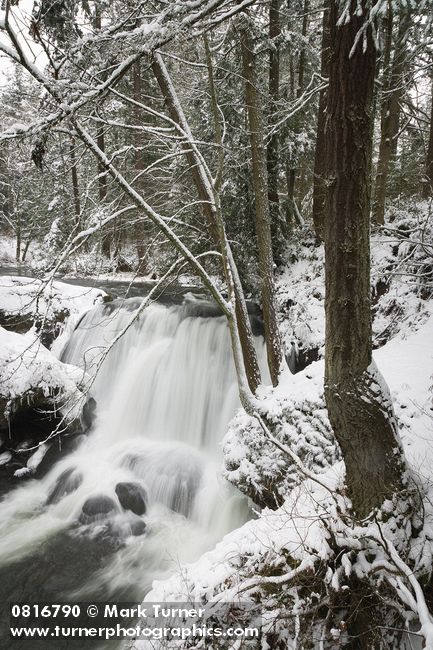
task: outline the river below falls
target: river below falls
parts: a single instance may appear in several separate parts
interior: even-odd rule
[[[183,563],[194,561],[227,533],[250,518],[247,501],[221,478],[222,455],[221,441],[228,424],[239,405],[227,325],[211,305],[201,298],[192,298],[179,304],[153,303],[109,352],[93,383],[91,395],[96,402],[96,418],[89,434],[83,437],[77,449],[56,463],[45,477],[24,482],[4,496],[0,503],[0,595],[2,604],[0,648],[46,650],[45,642],[11,641],[8,636],[9,602],[141,602],[155,578],[167,577]],[[83,318],[62,352],[62,360],[82,367],[90,375],[94,374],[103,350],[129,320],[137,303],[134,298],[97,306]],[[78,646],[97,649],[121,647],[120,641],[101,642],[80,640]],[[56,650],[78,647],[77,641],[56,640]],[[265,357],[263,339],[258,335],[255,342],[263,368]]]

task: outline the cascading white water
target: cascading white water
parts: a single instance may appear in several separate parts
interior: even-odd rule
[[[108,528],[124,542],[107,567],[92,577],[92,584],[83,584],[74,595],[83,597],[94,589],[98,581],[110,591],[133,584],[141,597],[153,578],[180,562],[191,561],[248,517],[246,501],[220,478],[221,458],[220,442],[239,403],[227,325],[222,317],[196,316],[206,306],[193,300],[178,306],[151,305],[109,352],[92,386],[97,416],[92,432],[76,451],[57,464],[45,478],[22,487],[0,505],[0,558],[22,557],[38,543],[78,522],[80,534],[95,535]],[[130,319],[134,301],[101,305],[85,316],[71,337],[62,356],[63,361],[81,366],[92,375],[103,350]],[[146,514],[139,514],[123,509],[115,493],[118,484],[133,484],[146,492],[148,501]],[[109,500],[108,512],[89,519],[83,512],[83,505],[96,498]],[[257,336],[256,345],[264,368],[264,347],[262,338]]]

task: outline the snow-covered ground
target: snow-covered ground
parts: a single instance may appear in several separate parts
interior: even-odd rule
[[[294,376],[287,373],[277,389],[264,389],[262,397],[277,409],[285,408],[291,413],[289,430],[281,432],[284,439],[306,464],[314,479],[299,475],[297,484],[286,480],[283,456],[263,439],[254,441],[259,435],[242,410],[234,419],[224,441],[226,476],[247,490],[263,494],[274,473],[286,497],[277,509],[263,509],[259,516],[225,537],[214,549],[202,556],[198,562],[181,568],[169,579],[155,583],[146,598],[148,602],[170,601],[197,603],[220,602],[259,603],[263,613],[264,629],[282,634],[289,648],[297,648],[296,631],[302,629],[296,611],[315,606],[320,599],[314,592],[314,575],[322,560],[335,559],[335,571],[329,569],[324,580],[337,592],[351,574],[367,575],[371,568],[363,551],[363,537],[372,534],[371,552],[381,556],[381,540],[374,542],[378,529],[347,532],[340,516],[346,509],[344,494],[344,464],[336,454],[326,454],[331,429],[326,415],[323,393],[324,297],[323,250],[307,243],[294,242],[295,255],[278,280],[281,326],[287,349],[315,349],[319,359]],[[374,359],[390,389],[399,428],[409,466],[423,501],[424,522],[421,532],[411,541],[410,560],[421,571],[431,565],[433,546],[433,334],[433,299],[431,229],[428,205],[420,204],[411,212],[395,213],[389,229],[372,237],[372,287],[375,306],[373,328],[375,343]],[[311,576],[310,594],[301,603],[296,585],[297,573],[305,581]],[[176,647],[165,643],[138,641],[133,646],[138,650],[159,647]],[[330,531],[341,548],[341,557],[336,558],[330,546]],[[392,516],[383,526],[393,536],[396,530]],[[336,643],[343,641],[344,632],[334,629]],[[324,630],[311,628],[309,642]],[[400,570],[410,572],[403,562]],[[278,593],[285,593],[284,600],[279,600]],[[359,551],[351,556],[351,546]],[[335,494],[330,500],[329,489]]]
[[[73,366],[63,363],[57,358],[80,318],[98,302],[104,300],[106,294],[100,290],[53,281],[45,282],[27,277],[0,276],[0,320],[7,328],[0,326],[0,429],[7,430],[16,412],[25,407],[44,408],[54,411],[61,410],[65,420],[65,426],[79,417],[85,398],[83,371]],[[55,338],[50,351],[40,342],[47,325],[50,329],[50,342]]]
[[[10,314],[44,314],[46,318],[54,318],[57,313],[66,310],[73,314],[82,313],[92,307],[96,302],[104,297],[105,292],[98,289],[73,285],[57,281],[46,281],[20,276],[0,276],[0,310]]]
[[[52,280],[46,281],[19,276],[0,276],[0,312],[5,319],[19,319],[23,325],[20,329],[29,329],[36,324],[37,329],[43,328],[45,322],[54,325],[57,337],[54,343],[54,349],[59,351],[75,327],[82,315],[96,304],[106,298],[105,292],[98,289],[74,285]]]
[[[373,309],[373,346],[378,347],[401,331],[410,331],[419,326],[427,316],[426,309],[427,300],[433,295],[433,276],[432,272],[433,250],[433,221],[430,202],[409,203],[405,208],[390,208],[386,229],[373,234],[371,240],[371,278]],[[280,315],[280,324],[286,348],[290,350],[291,346],[304,351],[313,350],[314,356],[323,357],[325,333],[324,302],[324,246],[316,246],[312,232],[307,229],[300,233],[288,247],[288,259],[292,261],[282,270],[277,278],[277,293]]]
[[[84,393],[80,389],[84,379],[83,370],[61,362],[48,350],[41,344],[34,332],[30,331],[26,334],[19,334],[7,331],[0,326],[0,405],[3,411],[0,415],[1,424],[10,419],[14,411],[22,404],[32,405],[36,396],[37,401],[36,406],[42,399],[45,403],[52,404],[53,410],[64,409],[67,422],[74,420],[80,415],[84,397]]]

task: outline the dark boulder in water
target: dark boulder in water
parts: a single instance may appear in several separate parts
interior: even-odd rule
[[[85,431],[88,431],[92,426],[96,416],[96,402],[94,398],[90,397],[84,405],[81,417],[82,423]]]
[[[78,489],[82,481],[82,474],[75,469],[77,468],[68,468],[59,475],[54,486],[50,491],[47,500],[47,504],[50,505],[54,503],[58,503],[63,497]]]
[[[95,495],[86,499],[85,503],[83,505],[80,517],[80,522],[86,524],[90,523],[96,520],[104,518],[112,512],[116,511],[116,505],[113,499],[105,495]]]
[[[145,533],[146,531],[146,523],[141,519],[137,517],[138,518],[134,518],[134,520],[130,522],[131,535],[135,536],[139,536]]]
[[[143,515],[146,511],[147,496],[143,487],[137,483],[131,482],[121,482],[116,485],[115,491],[120,503],[124,510],[129,510],[138,515]]]

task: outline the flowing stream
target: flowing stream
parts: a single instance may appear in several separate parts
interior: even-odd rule
[[[179,305],[152,304],[110,351],[96,376],[91,392],[96,404],[96,417],[89,435],[83,436],[76,450],[57,463],[43,479],[28,481],[8,494],[0,503],[0,595],[3,601],[88,601],[94,599],[140,602],[154,579],[169,574],[182,563],[192,561],[214,545],[224,534],[243,523],[249,516],[246,500],[221,478],[221,440],[239,403],[227,325],[210,304],[192,297]],[[133,299],[100,305],[85,315],[62,352],[62,360],[80,366],[92,376],[102,352],[114,337],[128,323],[137,302]],[[265,367],[263,338],[258,334],[256,343],[261,365]],[[113,647],[92,642],[91,648]],[[60,648],[78,647],[65,642]]]

